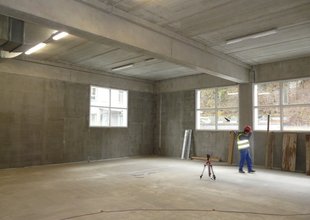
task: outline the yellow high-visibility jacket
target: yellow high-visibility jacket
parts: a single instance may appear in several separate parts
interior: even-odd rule
[[[245,149],[250,147],[250,143],[249,140],[251,136],[252,133],[247,133],[247,134],[243,132],[239,132],[241,133],[238,133],[237,140],[238,150]]]

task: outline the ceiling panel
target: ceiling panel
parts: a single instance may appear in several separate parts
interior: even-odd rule
[[[251,63],[260,63],[264,61],[269,59],[276,60],[278,56],[283,58],[284,59],[287,57],[296,57],[297,52],[300,51],[301,55],[303,55],[310,56],[310,37],[301,40],[291,41],[290,40],[290,44],[285,43],[287,42],[276,44],[278,45],[273,45],[251,49],[239,52],[237,52],[233,53],[233,55],[240,58],[241,59],[246,59],[244,60],[251,59]]]
[[[96,69],[100,69],[108,65],[109,65],[122,61],[127,60],[141,56],[140,54],[134,52],[130,52],[120,49],[116,49],[109,51],[92,57],[79,63],[79,64],[87,67],[91,67]]]
[[[214,49],[225,53],[234,57],[240,57],[240,60],[251,65],[264,62],[269,62],[268,59],[257,59],[257,54],[251,52],[257,50],[266,57],[270,57],[270,61],[293,58],[292,54],[286,51],[293,51],[297,55],[299,50],[301,55],[305,55],[305,49],[298,46],[309,43],[310,4],[310,0],[300,0],[296,1],[288,0],[257,0],[253,1],[245,0],[169,0],[170,1],[162,0],[153,1],[141,0],[112,0],[108,1],[102,0],[78,0],[84,2],[99,8],[111,6],[132,15],[148,21],[186,37],[204,44]],[[230,45],[224,44],[227,40],[271,29],[275,28],[279,31],[276,35]],[[287,47],[278,46],[286,42]],[[97,4],[99,2],[104,3],[105,6]]]
[[[271,62],[298,57],[310,55],[310,0],[257,0],[253,1],[243,0],[151,0],[74,0],[85,5],[85,7],[91,6],[101,11],[112,13],[118,13],[116,9],[122,12],[120,17],[136,23],[146,21],[151,23],[140,23],[144,27],[148,24],[148,28],[163,31],[167,30],[168,35],[172,33],[185,39],[189,42],[197,42],[210,48],[238,59],[243,62],[252,65]],[[200,73],[198,71],[163,60],[155,59],[147,61],[152,57],[142,52],[132,51],[116,46],[91,41],[71,35],[58,41],[51,41],[51,35],[54,30],[27,23],[25,47],[43,41],[49,42],[45,49],[31,55],[31,59],[74,65],[80,67],[106,72],[153,80],[159,80]],[[276,34],[260,38],[247,40],[234,44],[227,45],[226,40],[270,29],[276,28]],[[128,64],[133,63],[133,67],[119,71],[112,71],[112,68]],[[18,59],[27,59],[27,56],[23,55]]]
[[[95,43],[90,41],[88,41],[73,48],[58,55],[58,57],[54,57],[57,62],[57,60],[69,62],[74,64],[78,64],[82,62],[91,58],[107,52],[112,51],[118,49],[107,45]]]

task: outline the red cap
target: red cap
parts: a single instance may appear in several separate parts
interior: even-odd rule
[[[248,133],[252,131],[252,130],[251,126],[248,125],[244,127],[244,132]]]

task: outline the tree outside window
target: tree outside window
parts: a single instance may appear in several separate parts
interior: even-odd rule
[[[206,89],[196,90],[196,130],[234,130],[238,129],[239,121],[239,86],[227,86],[229,87],[210,88]]]
[[[267,130],[267,119],[270,114],[270,130],[281,131],[310,131],[310,79],[299,79],[301,80],[282,81],[256,84],[254,87],[254,126],[256,130]]]

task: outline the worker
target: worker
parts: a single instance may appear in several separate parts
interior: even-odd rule
[[[237,133],[237,141],[238,149],[240,153],[239,172],[240,173],[245,173],[243,169],[244,163],[246,160],[248,171],[248,173],[254,173],[255,171],[252,167],[252,161],[250,153],[250,139],[252,134],[252,130],[250,126],[248,125],[246,126],[245,126],[243,131]]]

